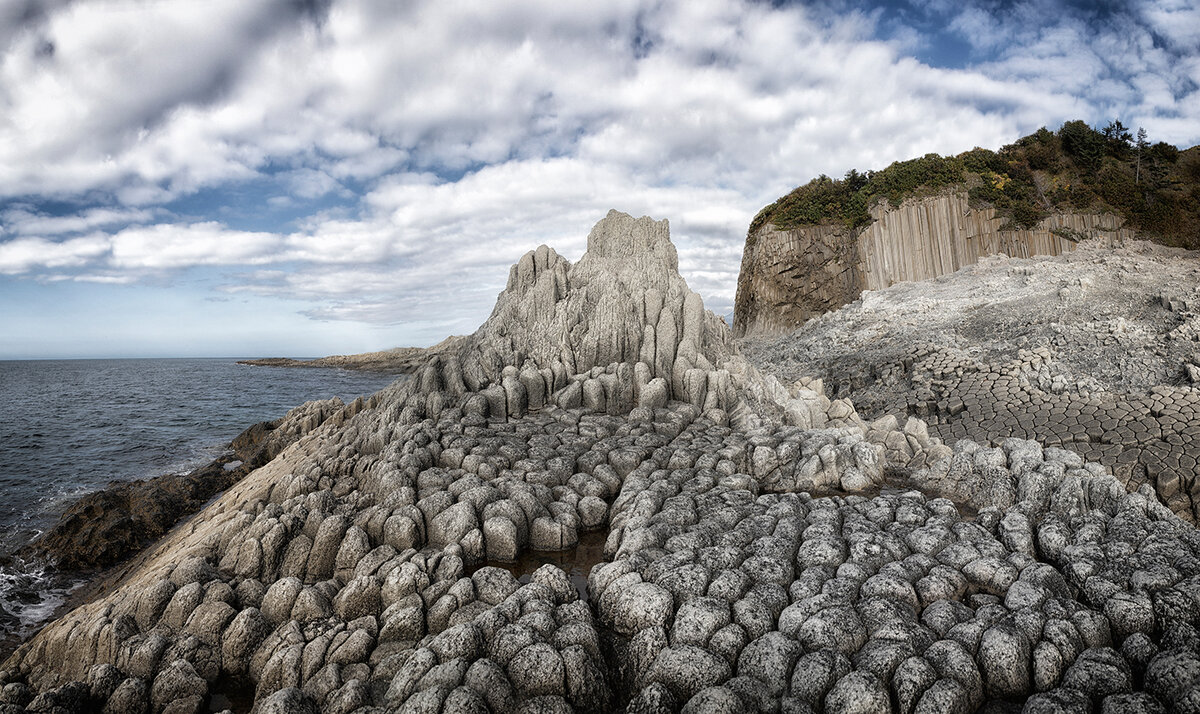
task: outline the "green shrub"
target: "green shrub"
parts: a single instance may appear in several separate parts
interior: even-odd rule
[[[751,223],[751,234],[769,221],[782,230],[809,224],[836,223],[855,230],[871,223],[869,208],[881,200],[896,208],[909,198],[932,194],[950,187],[967,188],[971,205],[994,207],[1007,228],[1031,228],[1054,211],[1112,211],[1123,217],[1128,225],[1167,243],[1200,248],[1200,147],[1183,152],[1163,141],[1140,149],[1140,158],[1131,145],[1128,130],[1116,120],[1099,132],[1081,121],[1069,121],[1055,133],[1043,128],[995,152],[978,147],[951,158],[930,154],[913,160],[896,162],[879,171],[848,171],[841,180],[821,175],[761,210]]]

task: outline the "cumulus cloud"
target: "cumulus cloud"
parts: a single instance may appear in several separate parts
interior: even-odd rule
[[[126,282],[206,270],[228,292],[301,300],[312,318],[398,324],[415,336],[470,329],[485,316],[513,261],[540,242],[578,259],[589,227],[610,207],[671,220],[685,276],[719,314],[731,309],[745,228],[759,207],[817,174],[878,167],[917,155],[999,145],[1037,128],[1078,117],[1147,126],[1153,139],[1189,144],[1200,140],[1200,67],[1194,6],[1181,0],[1156,0],[1105,14],[1053,0],[1024,0],[1002,13],[985,1],[914,0],[885,24],[883,10],[839,2],[788,4],[732,0],[485,3],[223,0],[208,3],[95,0],[87,3],[28,2],[5,5],[0,42],[0,203],[0,271],[8,275]],[[217,206],[179,208],[179,200],[211,195],[263,195],[263,211],[288,212],[275,226],[232,219]],[[972,47],[967,62],[934,67],[911,57],[933,23]]]
[[[47,215],[31,210],[27,207],[14,207],[0,214],[0,232],[14,233],[20,235],[56,235],[87,232],[95,229],[153,221],[155,215],[154,211],[142,209],[104,208],[92,208],[71,214],[55,216]]]
[[[110,242],[105,236],[87,236],[57,242],[38,237],[22,237],[0,243],[0,274],[18,274],[37,269],[51,269],[70,268],[82,266],[104,255],[110,248]]]

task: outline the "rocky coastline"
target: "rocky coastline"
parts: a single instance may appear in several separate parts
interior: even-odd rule
[[[516,263],[492,314],[476,333],[426,360],[412,377],[321,419],[300,415],[275,454],[251,434],[264,462],[132,561],[107,589],[42,630],[0,666],[0,714],[25,711],[188,712],[252,709],[256,712],[741,712],[1200,711],[1200,530],[1172,509],[1162,480],[1129,481],[1079,452],[998,432],[977,440],[939,438],[941,421],[908,412],[861,413],[847,394],[826,396],[827,375],[794,373],[746,350],[681,278],[666,222],[612,212],[591,231],[585,255],[573,265],[543,245]],[[563,568],[547,563],[521,579],[501,566],[529,553],[561,551],[601,538],[603,561],[589,569],[584,593]]]
[[[308,360],[280,357],[239,360],[237,364],[257,366],[292,368],[331,368],[401,374],[408,374],[414,372],[433,356],[448,352],[455,348],[464,338],[460,336],[451,336],[437,344],[426,348],[414,347],[403,347],[380,351],[350,355],[336,355]]]
[[[308,402],[289,411],[283,418],[251,425],[229,444],[229,451],[203,466],[183,474],[167,474],[144,480],[111,482],[106,488],[85,495],[73,502],[54,525],[35,539],[18,554],[23,557],[47,559],[59,570],[88,572],[114,565],[160,538],[182,518],[196,512],[214,496],[236,483],[247,474],[264,465],[305,434],[332,418],[346,419],[363,407],[361,399],[346,406],[340,398]]]

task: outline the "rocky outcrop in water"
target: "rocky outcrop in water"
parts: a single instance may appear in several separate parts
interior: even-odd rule
[[[966,442],[947,448],[917,419],[864,421],[847,400],[828,400],[820,380],[779,381],[754,369],[677,274],[665,224],[612,213],[591,232],[587,254],[574,266],[544,247],[521,258],[487,323],[456,353],[433,359],[414,376],[375,395],[351,418],[317,427],[157,544],[118,589],[49,625],[2,666],[0,700],[8,710],[198,711],[233,692],[252,691],[258,712],[498,711],[973,711],[981,706],[1116,711],[1192,706],[1200,695],[1196,626],[1200,623],[1200,542],[1193,527],[1069,454],[1015,440],[994,451]],[[562,570],[547,565],[522,582],[495,565],[529,549],[568,550],[584,531],[606,532],[605,563],[591,570],[586,600]]]
[[[734,331],[737,336],[788,333],[813,317],[855,301],[865,290],[878,290],[902,281],[918,281],[949,274],[990,254],[1017,257],[1056,255],[1072,250],[1079,240],[1099,237],[1114,240],[1133,238],[1133,232],[1122,228],[1120,219],[1108,214],[1056,213],[1029,230],[1007,230],[993,208],[972,208],[963,189],[907,200],[896,209],[883,202],[870,208],[871,223],[856,229],[832,222],[780,230],[769,221],[751,231],[746,240],[735,302]]]

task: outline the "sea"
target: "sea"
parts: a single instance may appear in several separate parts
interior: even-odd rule
[[[230,441],[250,425],[283,416],[289,409],[310,400],[340,396],[345,402],[377,392],[397,379],[396,375],[325,368],[286,368],[239,365],[232,359],[139,359],[0,361],[0,643],[12,643],[41,627],[82,581],[56,572],[44,562],[26,562],[13,554],[54,523],[72,501],[112,482],[145,479],[169,473],[183,473],[203,465],[225,452]]]

